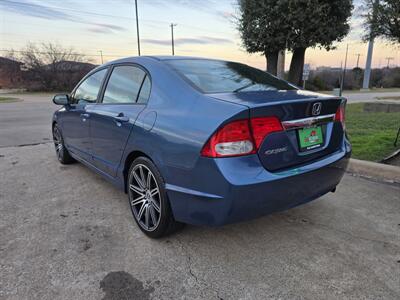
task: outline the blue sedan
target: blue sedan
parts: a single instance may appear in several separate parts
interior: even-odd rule
[[[54,113],[52,124],[54,142],[58,160],[64,164],[79,161],[103,176],[127,193],[133,217],[141,230],[150,237],[157,238],[173,232],[185,223],[214,226],[246,220],[293,207],[315,199],[335,189],[344,174],[352,149],[345,132],[345,99],[304,91],[263,71],[236,62],[186,57],[143,56],[122,59],[99,66],[84,77],[69,95],[55,95],[53,103],[63,106]]]

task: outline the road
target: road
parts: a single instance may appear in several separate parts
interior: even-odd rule
[[[346,175],[336,191],[304,206],[248,222],[217,228],[187,226],[178,234],[159,240],[151,240],[143,235],[132,219],[126,195],[79,163],[63,167],[57,161],[51,143],[33,146],[0,148],[0,204],[1,208],[0,231],[1,251],[0,266],[0,299],[122,299],[178,299],[265,299],[269,298],[296,299],[400,299],[400,187],[371,181]]]
[[[396,92],[370,92],[350,93],[344,93],[343,96],[347,98],[348,102],[349,103],[368,102],[378,100],[375,98],[380,97],[399,97],[400,95],[400,91]]]
[[[48,142],[52,140],[51,129],[51,123],[52,113],[58,108],[51,101],[52,94],[7,94],[6,96],[20,98],[24,101],[19,102],[5,103],[0,103],[0,147],[31,144],[37,143]]]
[[[336,191],[306,205],[248,222],[216,228],[187,226],[175,235],[159,240],[152,240],[144,236],[133,221],[126,195],[79,163],[63,167],[56,159],[53,145],[47,140],[50,136],[49,120],[55,107],[49,103],[49,96],[35,96],[25,101],[0,105],[0,284],[0,299],[236,299],[264,299],[269,298],[292,299],[400,299],[400,187],[346,175]]]

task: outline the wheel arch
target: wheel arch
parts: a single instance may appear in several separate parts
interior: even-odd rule
[[[135,150],[131,152],[130,152],[127,156],[124,163],[123,173],[124,187],[124,192],[127,193],[127,186],[128,174],[130,167],[131,164],[136,158],[141,157],[145,157],[152,161],[154,164],[154,162],[150,156],[143,152],[141,151]]]

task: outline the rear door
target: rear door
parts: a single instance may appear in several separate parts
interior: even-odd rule
[[[150,79],[145,70],[139,66],[135,65],[115,65],[110,73],[107,84],[105,86],[102,98],[90,111],[91,121],[90,133],[92,145],[93,162],[96,167],[112,176],[115,176],[124,150],[132,128],[138,115],[145,107],[150,91]]]
[[[88,112],[92,107],[96,105],[103,81],[108,70],[105,68],[90,75],[82,81],[72,94],[72,103],[66,107],[67,112],[63,118],[62,129],[63,136],[68,149],[68,150],[77,155],[81,158],[89,162],[91,161],[91,153],[90,128],[90,115]]]

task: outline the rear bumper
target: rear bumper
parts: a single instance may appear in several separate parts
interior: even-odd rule
[[[238,158],[218,159],[204,159],[197,168],[208,170],[207,174],[200,177],[194,174],[191,178],[193,183],[190,189],[170,184],[166,185],[167,190],[174,216],[177,221],[197,225],[204,225],[215,226],[242,221],[255,218],[278,211],[282,211],[313,200],[325,194],[334,189],[344,175],[350,156],[351,151],[349,143],[342,150],[332,154],[325,158],[308,165],[277,173],[271,173],[260,166],[259,160],[256,155]],[[189,184],[191,179],[186,178]]]

